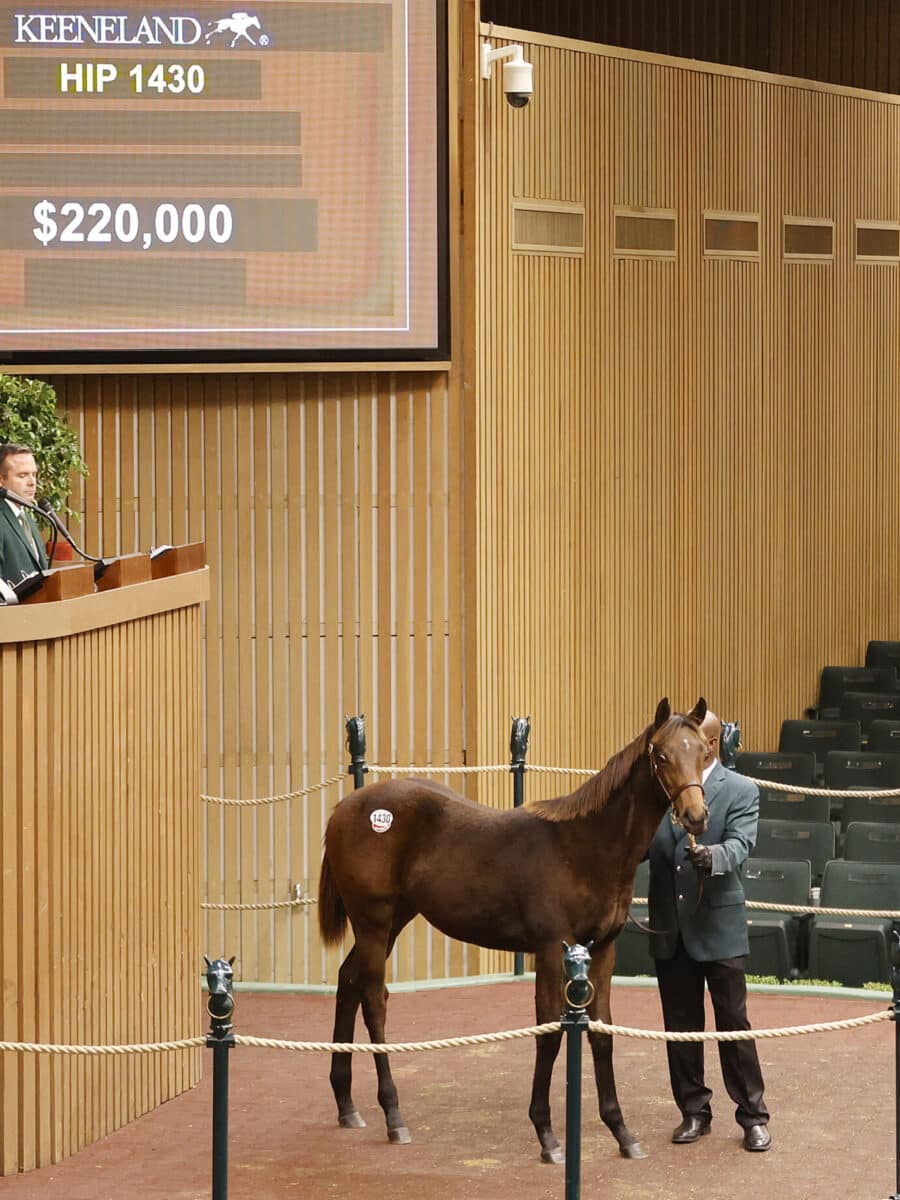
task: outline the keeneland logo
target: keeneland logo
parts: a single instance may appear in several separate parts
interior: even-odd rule
[[[205,32],[202,22],[191,16],[149,14],[138,17],[123,14],[29,13],[14,13],[14,44],[60,45],[158,45],[191,46],[203,41],[208,47],[216,35],[233,35],[228,45],[233,48],[241,38],[253,47],[269,45],[269,36],[260,32],[254,41],[250,29],[261,30],[259,17],[241,10],[218,20],[206,22]]]

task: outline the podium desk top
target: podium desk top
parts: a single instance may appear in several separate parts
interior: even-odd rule
[[[0,606],[0,645],[58,639],[171,611],[207,601],[210,594],[209,567],[199,570],[58,601],[50,601],[40,604]]]

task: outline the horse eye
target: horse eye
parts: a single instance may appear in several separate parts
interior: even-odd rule
[[[661,763],[667,763],[668,759],[665,753],[659,752],[657,755],[658,761]]]

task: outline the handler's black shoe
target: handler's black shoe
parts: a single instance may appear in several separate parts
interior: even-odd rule
[[[710,1122],[696,1116],[689,1115],[684,1118],[680,1124],[673,1132],[671,1141],[676,1144],[687,1144],[695,1142],[702,1136],[710,1133]]]
[[[743,1145],[746,1150],[759,1152],[768,1150],[771,1145],[771,1137],[766,1124],[758,1124],[747,1127],[744,1132]]]

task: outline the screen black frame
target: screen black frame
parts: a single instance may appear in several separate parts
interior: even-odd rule
[[[259,348],[168,349],[156,351],[138,347],[132,349],[0,350],[0,371],[24,366],[46,368],[64,365],[91,367],[198,366],[228,370],[239,364],[257,365],[261,369],[306,364],[409,363],[443,362],[449,360],[451,341],[449,238],[449,57],[448,0],[434,0],[436,40],[435,55],[436,114],[437,286],[437,341],[435,347],[269,349]]]

